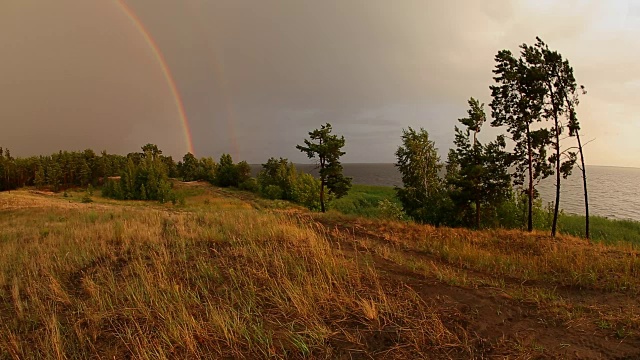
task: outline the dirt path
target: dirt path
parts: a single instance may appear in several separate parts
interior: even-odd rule
[[[595,324],[603,313],[634,309],[638,304],[637,300],[623,294],[579,291],[575,289],[554,289],[570,307],[579,306],[596,310],[569,320],[553,313],[554,307],[543,302],[536,303],[515,299],[508,294],[510,289],[518,287],[541,288],[553,288],[552,284],[519,284],[516,279],[507,280],[504,288],[485,286],[481,280],[492,275],[468,269],[457,268],[472,280],[468,286],[446,284],[435,277],[418,273],[407,266],[395,262],[378,255],[361,245],[374,240],[381,245],[390,245],[384,236],[356,225],[342,225],[319,215],[313,219],[321,225],[342,250],[356,257],[356,253],[369,254],[386,287],[410,287],[425,301],[447,309],[456,309],[464,320],[466,329],[476,338],[471,339],[475,348],[488,358],[513,357],[513,349],[520,349],[525,358],[574,359],[640,359],[640,338],[635,334],[625,334],[618,337],[609,329],[599,327]],[[411,257],[440,266],[453,266],[433,256],[411,249],[403,249]]]

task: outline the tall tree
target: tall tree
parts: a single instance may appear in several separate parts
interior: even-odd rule
[[[44,166],[40,163],[39,162],[35,177],[35,181],[34,182],[37,189],[42,189],[46,182],[46,180]]]
[[[52,161],[50,161],[49,167],[47,170],[47,181],[52,187],[55,192],[59,191],[61,183],[62,177],[62,171],[60,166],[56,158],[52,158]]]
[[[403,188],[396,187],[397,198],[402,202],[404,212],[417,221],[428,223],[439,224],[438,196],[442,189],[442,182],[437,173],[442,167],[435,143],[430,139],[427,131],[422,128],[417,132],[410,127],[403,130],[402,141],[395,154],[397,159],[396,165],[402,176]]]
[[[577,138],[578,148],[581,164],[579,167],[582,173],[584,198],[585,204],[585,235],[586,239],[590,239],[590,230],[588,192],[587,185],[587,178],[583,152],[583,145],[580,138],[580,125],[575,111],[575,107],[579,102],[576,94],[573,99],[567,98],[567,101],[570,105],[570,115],[569,126],[570,136],[574,136]],[[587,94],[583,86],[580,86],[583,94]]]
[[[554,168],[556,179],[556,191],[553,222],[551,232],[552,237],[556,235],[561,189],[561,179],[569,176],[576,161],[576,153],[568,150],[562,150],[561,139],[566,124],[571,125],[571,114],[573,110],[574,103],[566,101],[567,97],[573,98],[578,88],[573,74],[573,70],[569,64],[557,51],[552,51],[540,38],[536,38],[538,42],[533,46],[522,45],[523,53],[528,65],[534,67],[541,73],[546,90],[543,117],[552,122],[551,133],[551,146],[554,152],[548,159]]]
[[[149,143],[145,144],[147,145],[142,146],[142,154],[141,154],[143,158],[147,157],[151,157],[154,160],[158,158],[162,155],[162,151],[159,149],[157,145]]]
[[[533,231],[533,201],[536,194],[535,187],[539,180],[547,177],[553,173],[553,169],[547,160],[547,147],[550,142],[551,132],[547,129],[535,125],[542,120],[546,92],[543,74],[535,67],[529,66],[523,59],[525,49],[521,47],[521,57],[517,60],[508,49],[499,51],[495,58],[496,66],[494,70],[496,85],[491,86],[493,100],[490,105],[493,119],[491,125],[496,127],[506,126],[514,147],[511,157],[511,163],[516,168],[513,176],[515,185],[524,185],[526,178],[528,181],[527,190],[528,206],[527,231]]]
[[[343,168],[339,158],[345,154],[342,150],[345,144],[345,140],[343,136],[339,137],[331,134],[332,130],[331,124],[327,123],[320,128],[309,132],[309,139],[304,140],[304,146],[297,145],[296,148],[307,155],[310,159],[317,158],[317,165],[319,169],[321,185],[320,190],[320,197],[321,211],[325,213],[325,187],[328,189],[329,193],[339,198],[347,194],[351,186],[351,178],[343,176]]]

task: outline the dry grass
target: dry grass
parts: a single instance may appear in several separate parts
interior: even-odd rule
[[[640,288],[638,254],[631,249],[588,244],[572,238],[553,240],[537,234],[531,236],[508,231],[478,232],[365,220],[347,223],[337,216],[312,216],[300,211],[256,210],[249,200],[230,197],[207,190],[187,199],[185,207],[136,202],[100,201],[85,205],[62,198],[20,191],[0,195],[0,358],[31,359],[139,358],[143,359],[188,358],[466,358],[496,356],[533,357],[558,354],[531,339],[474,328],[485,312],[500,312],[536,298],[536,316],[565,324],[570,321],[608,333],[620,332],[624,339],[636,338],[637,316],[620,316],[605,308],[567,300],[552,289],[563,286],[635,296]],[[469,306],[455,289],[477,289],[483,286],[500,289],[504,296],[483,308]]]
[[[35,197],[19,192],[15,194],[0,194],[2,204],[12,203],[1,210],[0,273],[0,357],[25,358],[86,358],[95,357],[176,358],[227,357],[253,358],[310,356],[332,358],[351,351],[356,354],[374,350],[367,342],[372,331],[392,338],[387,354],[416,354],[427,344],[432,344],[436,354],[470,354],[462,328],[444,326],[435,308],[421,301],[409,290],[384,289],[372,268],[354,262],[332,246],[322,230],[291,216],[262,212],[226,201],[206,212],[170,212],[160,209],[108,206],[103,204],[79,206],[54,198]],[[397,341],[405,347],[392,348]]]

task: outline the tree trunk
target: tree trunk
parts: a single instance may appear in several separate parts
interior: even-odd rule
[[[561,164],[560,157],[560,150],[558,121],[556,116],[555,132],[556,131],[556,166],[556,194],[554,208],[554,215],[552,224],[551,235],[553,237],[555,237],[557,228],[557,224],[559,209],[560,194],[561,180],[560,168]]]
[[[480,229],[480,208],[481,208],[479,199],[478,201],[477,199],[475,202],[475,223],[476,229]]]
[[[587,182],[586,171],[583,154],[583,150],[580,139],[578,130],[576,131],[576,135],[578,143],[578,147],[579,149],[582,168],[583,186],[584,190],[585,208],[585,231],[586,239],[590,239],[589,218],[589,210],[588,199]]]
[[[320,194],[321,212],[324,213],[325,211],[324,192],[325,183],[324,179],[325,178],[321,179],[321,187]]]
[[[527,231],[532,233],[533,229],[533,194],[534,196],[533,187],[533,163],[532,165],[533,158],[531,146],[532,147],[529,127],[527,125],[527,137],[528,159],[528,171],[529,179],[527,195],[528,195],[528,212]]]

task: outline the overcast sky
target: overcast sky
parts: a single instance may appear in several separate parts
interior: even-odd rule
[[[224,151],[252,163],[264,162],[270,156],[283,156],[297,162],[309,161],[294,148],[311,130],[328,121],[347,141],[345,162],[393,162],[402,129],[408,126],[426,128],[444,156],[453,139],[453,126],[466,114],[467,100],[471,95],[489,104],[495,53],[504,48],[516,51],[519,43],[534,43],[537,35],[569,59],[578,82],[585,85],[589,93],[581,98],[579,114],[585,140],[595,139],[585,151],[588,165],[640,166],[640,1],[562,1],[292,0],[127,0],[162,51],[184,102],[197,156],[219,157]],[[115,0],[2,0],[0,4],[0,146],[9,147],[18,156],[88,148],[120,153],[136,151],[147,142],[156,143],[167,153],[180,158],[187,150],[177,107],[158,60],[140,32]],[[487,126],[484,132],[485,141],[497,133]]]

